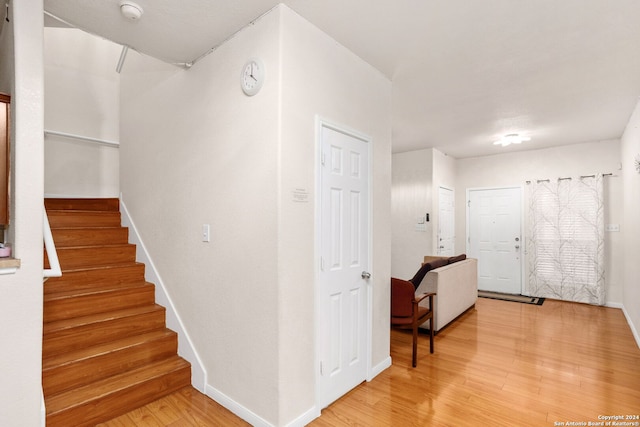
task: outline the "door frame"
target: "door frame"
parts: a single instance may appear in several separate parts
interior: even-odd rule
[[[315,404],[318,416],[322,409],[333,402],[325,403],[327,397],[322,395],[320,366],[322,349],[320,331],[320,323],[323,319],[320,302],[321,298],[320,273],[322,208],[322,172],[321,165],[323,128],[333,130],[362,141],[366,144],[369,161],[366,173],[368,181],[367,186],[368,196],[367,207],[368,213],[367,245],[369,270],[372,277],[365,286],[366,310],[365,338],[366,352],[365,359],[366,371],[363,380],[369,381],[372,377],[372,339],[373,293],[372,288],[375,278],[375,268],[372,262],[373,242],[373,205],[372,182],[373,176],[372,137],[347,126],[335,122],[320,116],[316,114],[315,121],[315,193],[314,224],[314,266],[315,270],[314,287],[314,340]]]
[[[510,186],[485,187],[467,188],[466,191],[465,207],[466,211],[465,247],[465,252],[469,254],[470,236],[470,193],[473,191],[500,190],[511,189],[518,189],[520,192],[520,227],[521,245],[520,270],[521,281],[520,294],[524,296],[525,286],[525,259],[527,255],[526,250],[526,237],[524,232],[525,220],[525,210],[524,185],[516,185]]]

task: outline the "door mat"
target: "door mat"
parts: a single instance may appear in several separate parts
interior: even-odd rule
[[[494,292],[484,291],[478,290],[478,297],[486,298],[495,299],[514,302],[537,305],[542,305],[545,299],[545,298],[525,296],[521,295],[507,294]]]

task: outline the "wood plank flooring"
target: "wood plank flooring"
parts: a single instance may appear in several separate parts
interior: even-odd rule
[[[621,310],[548,300],[539,306],[479,298],[476,307],[435,337],[435,354],[429,354],[427,335],[423,336],[419,343],[417,368],[411,368],[411,337],[409,332],[391,330],[391,356],[394,364],[369,383],[364,383],[322,411],[322,416],[311,423],[312,427],[337,426],[471,426],[483,425],[538,426],[566,425],[570,422],[597,422],[600,416],[622,415],[631,417],[640,415],[640,352]],[[105,427],[140,426],[243,426],[247,424],[192,388],[188,388],[101,425]]]

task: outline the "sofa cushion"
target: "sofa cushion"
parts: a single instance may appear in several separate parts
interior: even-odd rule
[[[466,259],[466,254],[462,254],[448,258],[448,264],[452,264]]]

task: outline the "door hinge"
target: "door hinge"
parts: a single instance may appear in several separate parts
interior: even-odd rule
[[[324,166],[325,164],[325,153],[321,153],[321,165]]]
[[[324,264],[323,257],[320,257],[320,270],[323,271],[324,271]]]
[[[320,375],[322,376],[324,375],[323,368],[323,363],[324,362],[320,361]]]

